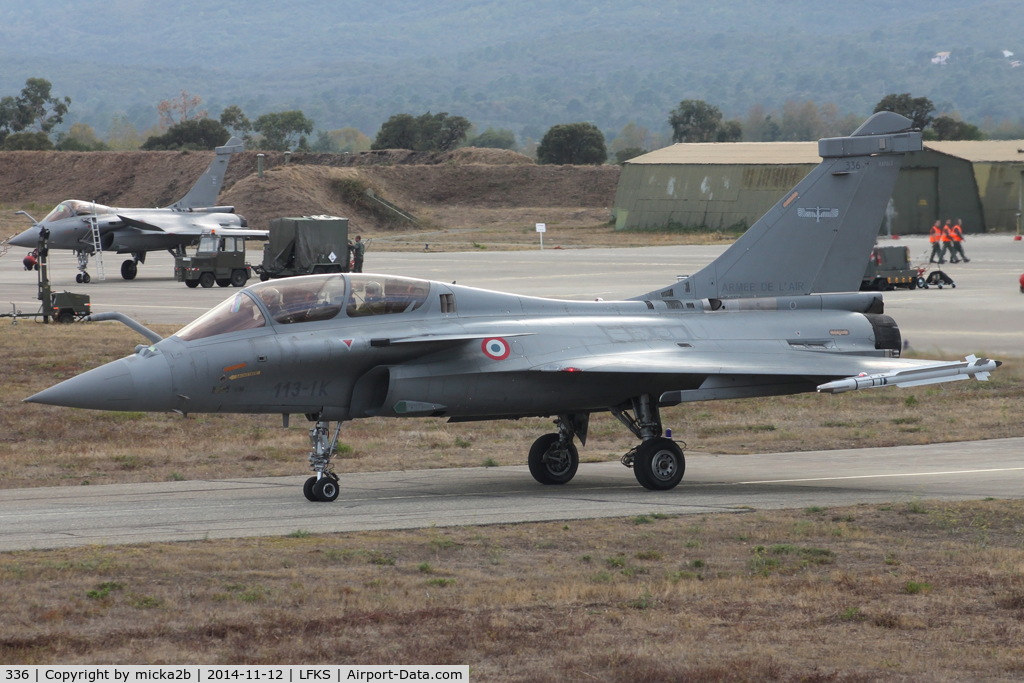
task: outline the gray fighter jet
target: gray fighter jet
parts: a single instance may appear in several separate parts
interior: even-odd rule
[[[405,277],[365,274],[318,275],[261,283],[240,291],[166,340],[118,313],[93,315],[92,320],[120,318],[151,339],[130,356],[92,370],[28,398],[30,402],[91,409],[264,414],[303,414],[312,422],[310,464],[315,473],[303,488],[308,500],[333,501],[339,485],[330,463],[343,421],[371,417],[447,417],[451,422],[553,416],[558,430],[538,437],[527,456],[531,473],[540,484],[567,484],[578,470],[578,443],[586,445],[589,415],[609,410],[641,443],[621,459],[647,489],[671,489],[680,482],[685,466],[683,451],[664,431],[659,409],[687,402],[820,391],[833,393],[884,385],[908,386],[987,376],[1000,363],[975,357],[955,363],[900,359],[901,337],[895,320],[883,314],[882,294],[856,292],[905,152],[921,149],[921,137],[902,116],[880,112],[849,137],[820,140],[821,164],[717,259],[696,274],[649,293],[624,301],[569,301],[527,297]]]
[[[13,246],[36,247],[40,228],[45,227],[50,230],[49,248],[72,250],[77,254],[79,273],[75,280],[81,284],[92,281],[87,269],[90,254],[101,258],[104,251],[133,256],[121,263],[121,275],[126,281],[136,278],[138,262],[145,263],[146,252],[166,249],[173,254],[183,253],[185,247],[197,243],[201,236],[209,233],[266,239],[269,232],[264,230],[248,230],[244,217],[234,214],[234,206],[215,206],[231,155],[244,149],[242,141],[233,137],[226,145],[216,148],[216,157],[202,176],[182,199],[165,208],[116,208],[79,200],[68,200],[61,203],[31,228],[8,241]]]

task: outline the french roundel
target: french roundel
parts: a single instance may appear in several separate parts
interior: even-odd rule
[[[508,342],[502,338],[488,338],[483,341],[482,346],[483,353],[489,358],[498,361],[506,359],[510,354],[510,348]]]

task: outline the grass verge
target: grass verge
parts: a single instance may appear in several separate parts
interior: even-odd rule
[[[333,535],[299,534],[268,538],[0,553],[4,619],[0,620],[0,659],[8,664],[163,663],[469,663],[474,681],[894,681],[1015,680],[1024,675],[1024,501],[920,502],[926,512],[911,512],[904,501],[831,509],[825,515],[799,510],[649,518],[652,522],[638,527],[633,518]]]

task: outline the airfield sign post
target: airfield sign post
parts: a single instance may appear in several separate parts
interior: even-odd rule
[[[543,250],[543,237],[546,230],[546,223],[536,223],[536,231],[539,235],[540,239],[540,249]]]

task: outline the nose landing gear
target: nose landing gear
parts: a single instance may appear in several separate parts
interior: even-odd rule
[[[318,474],[307,479],[303,486],[303,492],[306,499],[312,502],[334,502],[340,493],[339,478],[332,470],[330,460],[335,451],[342,424],[340,420],[331,438],[329,421],[319,420],[309,431],[309,436],[312,448],[309,454],[310,467]]]
[[[540,436],[531,447],[528,458],[528,463],[531,474],[537,482],[546,485],[561,485],[569,482],[575,475],[578,468],[579,460],[578,450],[572,441],[574,437],[580,438],[581,444],[585,445],[589,418],[589,414],[559,415],[555,422],[559,432]]]
[[[89,253],[83,250],[83,251],[75,251],[78,263],[78,270],[80,271],[76,276],[76,283],[83,284],[87,284],[92,280],[87,270],[89,258]]]

